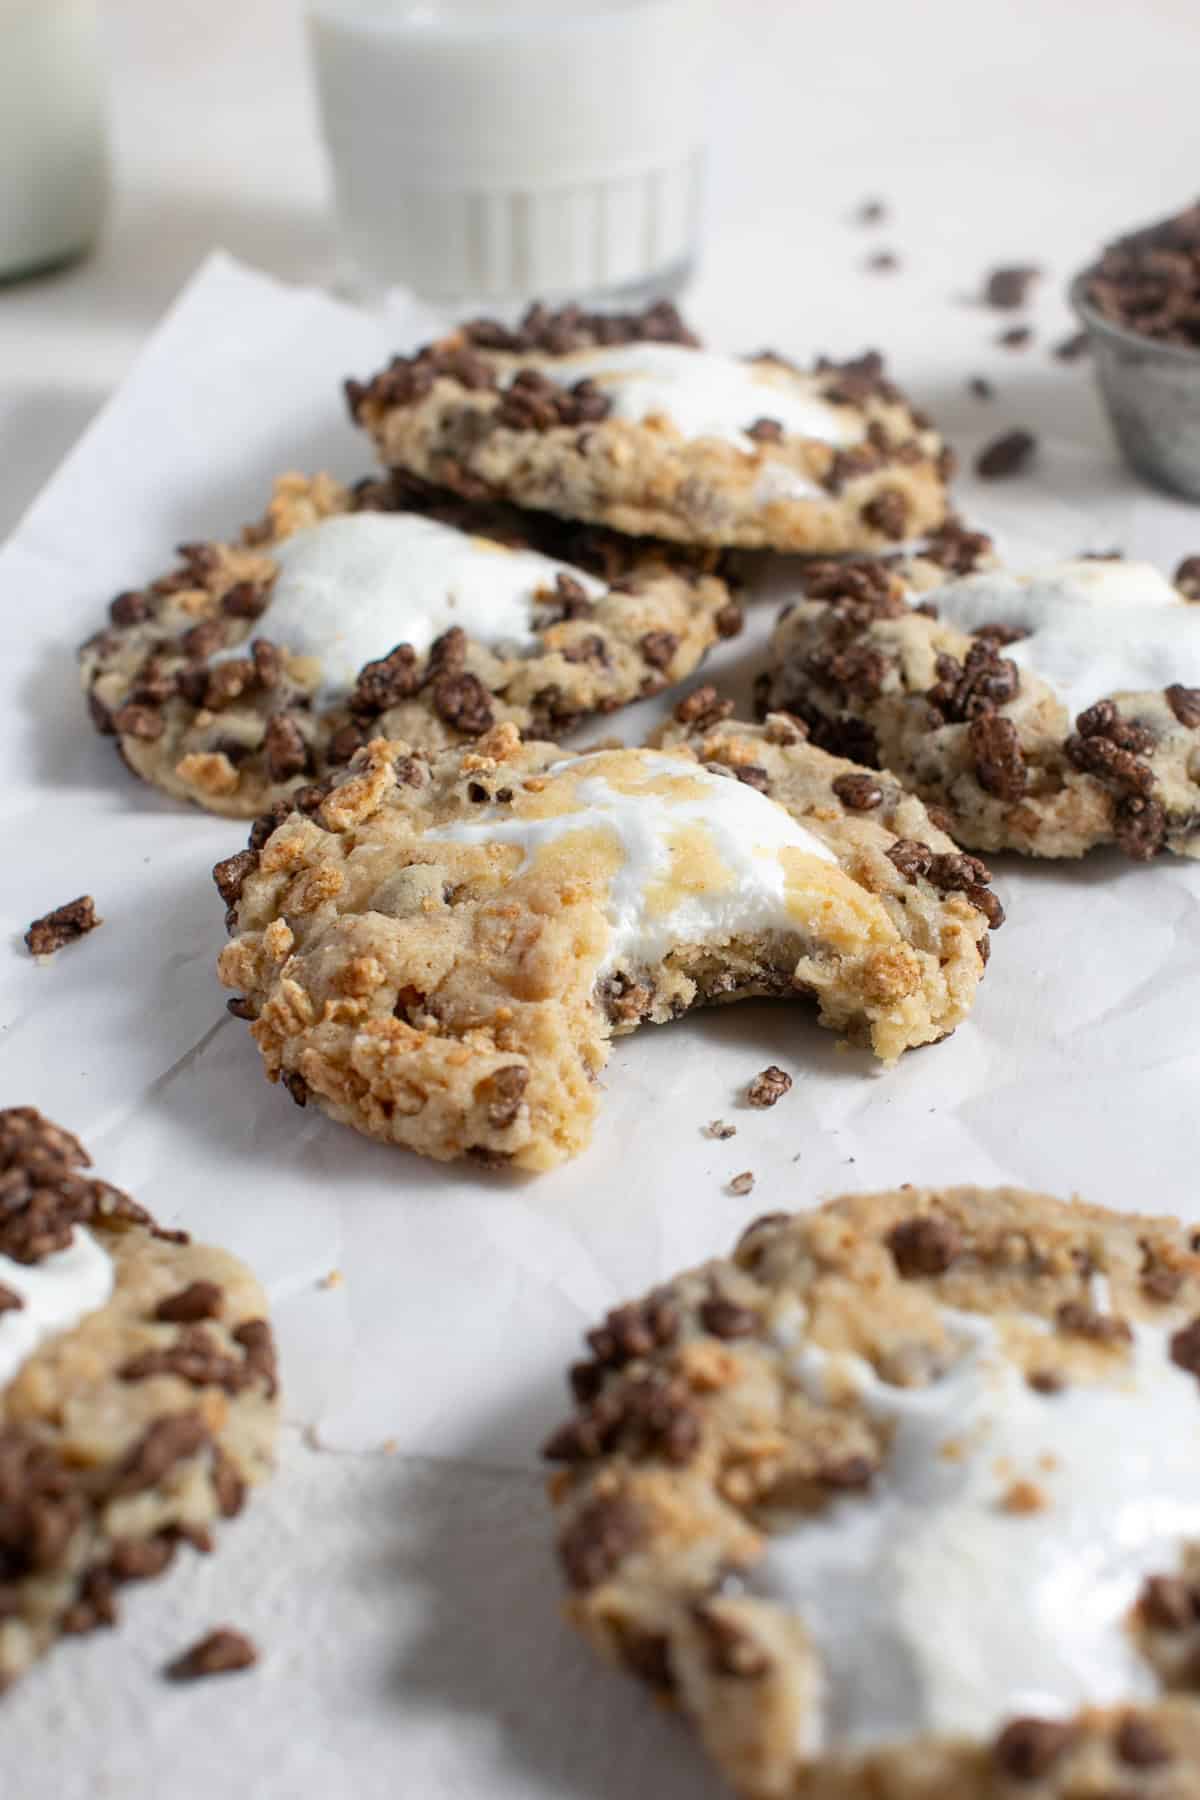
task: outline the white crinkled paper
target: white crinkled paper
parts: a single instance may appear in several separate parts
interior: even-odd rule
[[[228,533],[263,509],[274,473],[324,467],[352,479],[372,462],[339,403],[342,376],[367,374],[404,341],[402,319],[389,325],[215,258],[195,277],[124,386],[44,492],[0,557],[5,948],[0,1043],[0,1104],[32,1102],[85,1138],[101,1171],[169,1221],[245,1255],[267,1283],[282,1341],[288,1418],[309,1431],[279,1486],[237,1530],[269,1560],[275,1535],[308,1570],[314,1533],[329,1537],[329,1615],[350,1638],[381,1578],[371,1555],[384,1494],[439,1491],[447,1519],[478,1491],[482,1542],[457,1523],[493,1611],[484,1568],[512,1546],[526,1585],[542,1581],[535,1449],[562,1409],[562,1371],[598,1313],[688,1263],[722,1252],[757,1212],[806,1205],[846,1189],[907,1182],[1016,1182],[1101,1202],[1200,1219],[1200,866],[1165,857],[1147,869],[1103,853],[1074,868],[995,859],[995,884],[1008,912],[973,1014],[948,1042],[907,1056],[892,1073],[837,1045],[802,1005],[756,1004],[709,1012],[617,1043],[591,1150],[559,1171],[529,1180],[436,1166],[360,1139],[268,1085],[244,1024],[229,1018],[213,970],[224,927],[209,869],[244,842],[244,827],[179,808],[132,778],[90,726],[78,689],[74,646],[101,624],[111,594],[165,570],[177,541]],[[288,1592],[285,1562],[256,1597],[252,1571],[221,1601],[273,1619],[286,1675],[263,1674],[252,1702],[202,1698],[197,1716],[280,1751],[262,1763],[254,1794],[453,1792],[515,1794],[552,1793],[563,1775],[499,1766],[479,1719],[514,1703],[503,1676],[449,1664],[401,1727],[384,1669],[365,1708],[360,1768],[352,1729],[322,1788],[285,1774],[286,1711],[298,1706],[317,1601]],[[1193,515],[1132,486],[1105,453],[1065,444],[1046,457],[1042,480],[963,492],[971,521],[997,527],[1018,558],[1120,544],[1169,568],[1191,544]],[[73,1647],[8,1704],[18,1741],[45,1742],[45,1707],[79,1707],[68,1671],[83,1669],[103,1706],[105,1670]],[[774,566],[742,636],[716,653],[705,671],[745,699],[790,571]],[[83,892],[94,893],[103,928],[40,967],[19,941],[29,919]],[[638,1708],[567,1657],[580,1711],[606,1744],[629,1735]],[[453,1543],[424,1548],[430,1616],[472,1605],[455,1583]],[[483,1465],[443,1476],[391,1460],[359,1478],[310,1446]],[[499,1609],[515,1646],[548,1672],[563,1646],[545,1641],[546,1588],[533,1606],[541,1636],[522,1651],[517,1585]],[[748,1079],[772,1061],[794,1076],[793,1091],[771,1112],[750,1111],[739,1099]],[[654,1759],[656,1792],[701,1792],[695,1761],[677,1750]],[[664,707],[635,707],[604,725],[636,742]],[[404,1754],[408,1785],[384,1783],[380,1744]],[[137,1792],[111,1739],[111,1791]],[[718,1143],[701,1130],[717,1116],[737,1124],[737,1136]],[[749,1197],[733,1197],[726,1184],[743,1169],[756,1177]],[[612,1793],[595,1771],[580,1776],[580,1794]],[[166,1618],[173,1603],[161,1594],[136,1602]],[[136,1641],[113,1667],[140,1668]],[[99,1724],[77,1718],[95,1754]]]

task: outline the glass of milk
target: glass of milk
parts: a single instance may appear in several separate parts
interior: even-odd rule
[[[107,194],[108,170],[102,100],[96,0],[0,0],[0,281],[49,267],[89,248],[99,230]]]
[[[635,297],[678,289],[689,270],[698,239],[709,89],[720,0],[307,0],[310,37],[342,246],[360,288],[379,292],[400,285],[441,303],[515,302],[533,297]]]

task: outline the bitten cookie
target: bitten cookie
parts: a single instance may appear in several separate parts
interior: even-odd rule
[[[532,508],[686,543],[811,551],[875,548],[933,529],[945,518],[950,455],[931,426],[887,379],[877,354],[804,372],[772,352],[741,358],[705,351],[670,305],[660,303],[637,315],[588,314],[573,306],[553,313],[534,306],[516,330],[481,319],[391,365],[367,383],[346,384],[352,416],[370,433],[385,463],[474,497],[499,496]]]
[[[817,743],[893,771],[936,810],[957,840],[984,851],[1010,848],[1045,857],[1076,857],[1101,844],[1115,843],[1134,860],[1147,861],[1163,849],[1200,856],[1200,606],[1147,565],[1115,559],[1080,559],[1026,575],[992,569],[916,593],[897,568],[873,561],[820,566],[810,596],[783,611],[772,642],[772,665],[760,683],[761,706],[800,715]]]
[[[61,1637],[116,1623],[118,1586],[161,1574],[182,1543],[208,1551],[212,1525],[241,1511],[248,1488],[269,1473],[277,1427],[275,1357],[263,1296],[252,1275],[230,1255],[157,1228],[148,1214],[121,1192],[86,1173],[90,1160],[76,1139],[26,1106],[0,1111],[0,1690]]]
[[[494,505],[475,505],[400,478],[366,481],[350,491],[328,477],[281,477],[266,517],[234,543],[185,544],[181,568],[146,588],[116,596],[109,624],[81,650],[83,682],[97,729],[116,736],[129,768],[164,791],[219,813],[248,818],[342,764],[372,735],[389,734],[429,748],[466,740],[501,722],[555,736],[588,715],[610,712],[689,676],[716,640],[740,630],[741,617],[713,553],[639,542]]]
[[[570,1617],[599,1650],[677,1702],[739,1793],[766,1800],[1194,1800],[1200,1780],[1200,1261],[1178,1220],[1119,1214],[1010,1189],[905,1189],[840,1199],[805,1215],[770,1214],[748,1229],[731,1256],[691,1271],[608,1315],[588,1337],[589,1356],[570,1370],[576,1411],[546,1444]]]
[[[770,994],[812,999],[821,1023],[870,1046],[885,1061],[949,1033],[968,1013],[987,953],[988,923],[1001,917],[981,863],[958,854],[917,802],[890,783],[876,806],[862,807],[856,784],[875,778],[811,747],[787,720],[696,739],[708,763],[698,763],[690,741],[655,750],[607,750],[571,755],[549,743],[521,743],[512,725],[498,726],[475,745],[422,759],[402,743],[376,740],[302,810],[261,820],[246,849],[214,870],[234,938],[219,960],[221,982],[239,991],[230,1008],[249,1021],[270,1078],[367,1134],[443,1160],[464,1156],[544,1170],[587,1144],[610,1038],[647,1020],[665,1022],[704,1002]],[[710,690],[682,704],[694,723],[717,703]]]

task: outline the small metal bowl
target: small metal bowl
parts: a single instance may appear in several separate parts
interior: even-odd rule
[[[1200,501],[1200,349],[1157,341],[1110,322],[1089,302],[1086,290],[1094,270],[1091,266],[1075,279],[1069,291],[1070,304],[1087,333],[1095,371],[1120,447],[1132,468],[1152,485],[1193,501]],[[1130,235],[1124,242],[1153,239],[1163,228],[1151,227],[1147,232]]]

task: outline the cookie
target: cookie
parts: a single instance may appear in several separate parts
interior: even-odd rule
[[[0,1690],[60,1638],[116,1623],[118,1586],[161,1574],[182,1544],[211,1549],[210,1527],[242,1510],[248,1488],[269,1473],[277,1427],[276,1361],[262,1293],[251,1274],[230,1255],[157,1228],[147,1212],[121,1192],[87,1173],[91,1161],[77,1140],[29,1107],[0,1110]]]
[[[760,686],[760,705],[799,714],[817,742],[893,772],[934,808],[956,840],[982,850],[1014,849],[1042,857],[1075,857],[1112,842],[1137,861],[1151,860],[1160,850],[1200,856],[1200,607],[1147,564],[1086,557],[1025,575],[994,568],[917,592],[896,568],[868,560],[846,565],[843,578],[825,564],[817,592],[784,611],[772,640],[772,663]]]
[[[1119,1214],[1010,1189],[903,1189],[842,1198],[806,1215],[770,1214],[748,1229],[731,1256],[690,1271],[611,1313],[588,1336],[588,1357],[570,1370],[576,1410],[546,1443],[569,1617],[598,1649],[677,1703],[738,1792],[762,1800],[1082,1800],[1082,1796],[1192,1800],[1200,1780],[1200,1554],[1200,1261],[1178,1220]]]
[[[614,1035],[677,1017],[701,1003],[753,995],[807,996],[823,1024],[872,1048],[883,1061],[950,1033],[970,1009],[999,910],[980,862],[961,856],[895,782],[868,808],[855,785],[875,778],[811,747],[786,719],[763,728],[722,725],[714,693],[703,690],[683,703],[675,741],[660,748],[569,753],[550,743],[521,742],[512,725],[497,726],[476,744],[423,758],[402,743],[375,740],[304,809],[260,821],[247,848],[214,870],[233,935],[218,964],[237,1016],[248,1019],[270,1079],[366,1134],[444,1161],[462,1156],[544,1170],[585,1147],[598,1103],[596,1083]]]
[[[367,383],[346,383],[352,417],[371,435],[384,462],[466,495],[502,497],[527,507],[690,544],[828,552],[878,548],[936,527],[945,517],[950,457],[937,433],[888,380],[878,354],[804,371],[772,352],[741,358],[704,350],[671,306],[660,303],[635,316],[532,308],[516,331],[481,319],[390,365]]]
[[[327,476],[281,478],[265,519],[236,542],[185,545],[177,571],[112,601],[110,624],[82,648],[82,674],[93,721],[115,737],[130,769],[170,794],[223,814],[250,818],[346,762],[361,744],[382,732],[428,748],[471,739],[498,722],[558,736],[582,717],[612,711],[689,676],[716,640],[740,630],[741,615],[711,553],[644,543],[495,505],[477,506],[396,477],[345,488]]]

